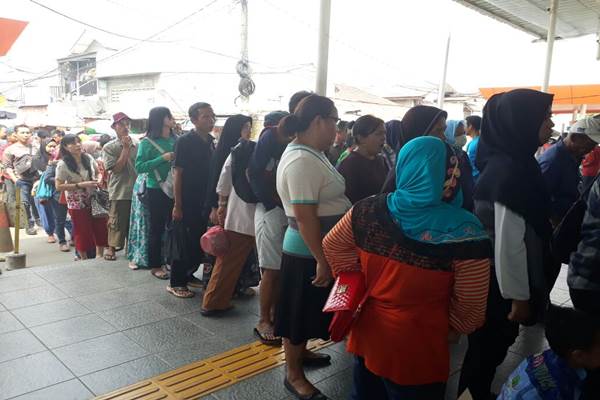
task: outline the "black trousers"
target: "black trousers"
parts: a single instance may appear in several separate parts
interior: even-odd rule
[[[382,400],[429,400],[444,399],[445,388],[446,386],[445,382],[422,385],[417,385],[409,386],[396,384],[389,380],[374,374],[366,368],[363,357],[354,356],[353,383],[353,387],[350,396],[350,400],[369,400],[373,399]]]
[[[600,316],[600,291],[588,290],[576,289],[570,288],[569,290],[571,299],[573,304],[576,309],[583,311],[587,313],[595,315]]]
[[[464,361],[459,382],[459,396],[468,388],[474,400],[490,400],[491,387],[497,368],[504,360],[509,348],[515,341],[519,334],[519,324],[509,321],[507,317],[511,309],[512,303],[501,296],[496,277],[493,272],[490,277],[490,285],[488,298],[486,322],[483,326],[468,337],[469,345]]]
[[[570,288],[570,297],[575,308],[582,311],[596,316],[600,319],[600,291],[575,289]],[[585,399],[600,399],[600,369],[592,371],[588,371],[588,376],[585,384],[584,391]]]
[[[173,200],[166,196],[161,189],[147,188],[148,192],[148,202],[150,218],[150,229],[148,245],[148,257],[149,263],[148,267],[153,268],[161,267],[164,259],[163,252],[163,236],[165,232],[167,223],[170,221],[172,214]]]
[[[199,267],[203,260],[204,254],[200,246],[200,240],[206,231],[207,227],[207,219],[200,215],[191,214],[184,211],[182,222],[186,232],[186,259],[174,261],[171,266],[170,283],[171,287],[185,287]]]

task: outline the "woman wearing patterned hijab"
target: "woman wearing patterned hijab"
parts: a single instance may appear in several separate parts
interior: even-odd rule
[[[449,338],[461,333],[468,334],[483,324],[488,287],[491,245],[483,226],[475,216],[460,207],[462,200],[458,184],[458,160],[439,138],[421,136],[402,146],[398,156],[395,192],[362,199],[351,209],[324,239],[323,245],[326,257],[335,275],[350,271],[361,271],[371,292],[352,328],[346,349],[355,356],[353,399],[417,398],[440,399],[444,397],[445,386],[449,373]]]

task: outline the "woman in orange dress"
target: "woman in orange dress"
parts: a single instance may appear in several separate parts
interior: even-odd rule
[[[364,274],[367,285],[374,285],[369,297],[353,326],[348,341],[347,350],[355,355],[353,399],[443,399],[449,372],[449,339],[471,332],[483,324],[488,290],[491,243],[480,222],[475,216],[461,208],[458,161],[446,144],[434,137],[421,137],[408,142],[399,153],[396,170],[396,190],[391,193],[367,198],[357,203],[330,232],[324,239],[323,248],[334,275],[351,270],[361,270]]]

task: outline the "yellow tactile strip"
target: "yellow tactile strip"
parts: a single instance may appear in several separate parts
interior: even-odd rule
[[[259,342],[255,342],[191,364],[137,383],[97,398],[97,400],[153,400],[170,399],[185,400],[196,399],[281,365],[285,362],[283,348],[266,346]],[[317,350],[333,343],[329,341],[316,340],[308,343],[309,350]]]

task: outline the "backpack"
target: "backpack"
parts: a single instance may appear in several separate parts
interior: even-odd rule
[[[600,174],[598,174],[591,184],[586,187],[580,195],[576,202],[572,205],[558,225],[554,229],[551,242],[551,246],[552,252],[555,258],[565,264],[569,264],[571,254],[576,251],[581,238],[581,233],[583,221],[587,210],[587,199],[592,188],[596,181],[600,178]]]
[[[231,164],[232,174],[232,183],[236,193],[244,202],[252,204],[258,203],[258,199],[252,189],[248,179],[247,170],[249,162],[254,150],[256,143],[252,141],[248,141],[244,140],[239,142],[232,150],[231,154],[232,160]]]

